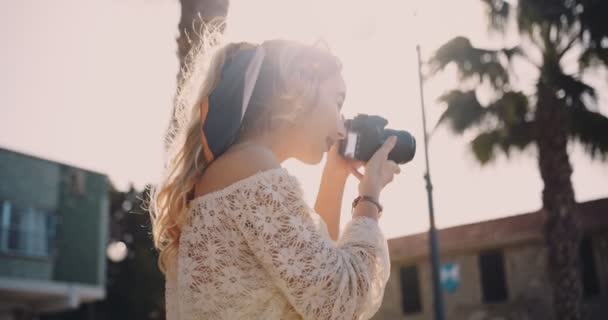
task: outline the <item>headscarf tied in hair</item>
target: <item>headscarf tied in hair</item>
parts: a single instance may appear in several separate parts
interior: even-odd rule
[[[255,47],[240,50],[226,60],[222,69],[219,82],[209,95],[201,101],[200,111],[203,155],[208,164],[225,152],[235,140],[240,128],[256,84],[265,55],[264,47],[260,45]]]

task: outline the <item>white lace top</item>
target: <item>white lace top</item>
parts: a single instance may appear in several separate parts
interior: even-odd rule
[[[348,222],[336,244],[329,237],[325,223],[304,201],[299,181],[282,167],[261,172],[237,182],[224,189],[198,197],[190,202],[188,220],[182,232],[177,259],[168,267],[166,285],[167,320],[219,319],[369,319],[378,311],[391,270],[387,242],[376,220],[366,217],[357,217]]]

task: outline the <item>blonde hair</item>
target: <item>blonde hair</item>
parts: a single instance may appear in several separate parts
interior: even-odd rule
[[[175,113],[177,124],[172,132],[168,132],[168,148],[165,160],[165,168],[159,184],[151,189],[149,206],[154,244],[159,252],[159,268],[165,274],[169,263],[176,257],[182,228],[187,218],[188,201],[192,199],[195,186],[208,164],[202,155],[200,108],[201,100],[210,94],[219,81],[224,64],[238,51],[256,46],[248,43],[231,43],[221,46],[209,46],[219,43],[220,32],[208,28],[200,44],[189,53],[179,82],[175,103]],[[272,79],[270,90],[272,98],[269,102],[256,96],[255,89],[238,137],[248,136],[268,129],[276,119],[294,121],[299,113],[305,109],[305,105],[314,105],[317,98],[320,81],[329,74],[340,71],[341,66],[339,61],[325,50],[312,46],[308,46],[285,40],[271,40],[261,44],[266,51],[265,63],[272,63],[278,71],[276,79]]]

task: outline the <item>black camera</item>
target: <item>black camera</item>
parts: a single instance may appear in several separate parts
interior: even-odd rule
[[[384,128],[389,122],[382,117],[373,115],[359,114],[353,119],[345,120],[347,132],[345,139],[341,141],[339,151],[344,157],[361,161],[367,162],[373,155],[383,144],[387,138],[393,135],[397,137],[397,142],[394,148],[389,154],[388,159],[394,161],[399,164],[404,164],[412,160],[415,154],[416,148],[416,142],[414,137],[407,131],[400,131]]]

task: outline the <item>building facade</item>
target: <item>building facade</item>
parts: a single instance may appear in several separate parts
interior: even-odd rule
[[[0,319],[28,319],[38,314],[76,308],[82,303],[103,299],[105,295],[105,250],[107,239],[107,220],[109,207],[108,194],[109,183],[106,175],[0,148]]]
[[[546,250],[542,235],[543,216],[541,211],[439,230],[441,260],[441,277],[446,319],[469,319],[473,320],[500,319],[553,319],[551,291],[546,271]],[[433,319],[432,278],[428,254],[429,250],[427,232],[388,240],[392,263],[390,279],[386,289],[382,306],[373,319]],[[584,234],[579,251],[586,312],[590,320],[608,319],[608,198],[578,204]]]

